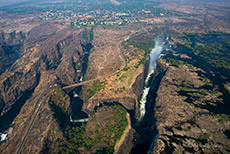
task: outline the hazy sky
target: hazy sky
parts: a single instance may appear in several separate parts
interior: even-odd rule
[[[47,0],[0,0],[0,6],[4,6],[12,4],[15,4],[25,2],[32,2],[45,1],[49,1]],[[212,2],[214,1],[219,2],[217,1],[221,2],[219,1],[223,2],[221,1],[227,1],[227,2],[230,0],[194,0],[192,1],[200,2]],[[157,1],[165,1],[163,2],[170,1],[175,1],[173,0],[154,0]],[[192,0],[177,0],[180,1],[190,1]]]
[[[0,0],[0,6],[2,6],[6,5],[19,3],[27,1],[31,1],[29,0]]]
[[[6,6],[7,5],[20,3],[25,2],[34,2],[43,1],[47,1],[45,0],[0,0],[0,6]]]

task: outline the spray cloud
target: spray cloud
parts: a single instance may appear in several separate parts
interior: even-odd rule
[[[165,36],[161,34],[162,35],[157,36],[155,40],[155,44],[153,49],[151,50],[150,55],[149,66],[148,75],[145,81],[145,87],[143,91],[142,97],[140,101],[140,119],[142,119],[144,117],[145,113],[145,105],[147,100],[147,96],[149,92],[150,88],[148,85],[148,82],[151,76],[154,72],[156,68],[157,64],[158,57],[159,59],[161,55],[162,50],[163,52],[165,41]]]
[[[162,35],[158,35],[160,36],[156,37],[155,41],[155,45],[153,49],[151,50],[150,55],[149,68],[149,72],[147,73],[149,73],[153,72],[156,68],[158,58],[161,56],[161,53],[163,50],[165,42],[164,36]]]

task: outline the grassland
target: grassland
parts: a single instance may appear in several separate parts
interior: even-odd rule
[[[66,154],[75,153],[113,153],[115,144],[121,137],[128,123],[126,116],[126,112],[124,108],[118,105],[113,105],[111,106],[104,106],[95,111],[89,120],[87,124],[88,125],[83,124],[79,127],[71,127],[69,126],[66,128],[64,138],[60,140],[60,143],[62,143],[58,148],[59,152],[62,153],[68,153]],[[108,116],[103,116],[106,114]]]

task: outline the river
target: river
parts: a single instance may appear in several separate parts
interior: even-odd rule
[[[136,142],[135,142],[131,152],[132,154],[147,153],[148,153],[150,147],[153,147],[157,134],[156,126],[156,122],[154,116],[154,110],[153,110],[155,102],[156,94],[156,92],[159,86],[159,84],[161,80],[164,75],[164,72],[161,72],[157,71],[157,60],[163,55],[160,53],[168,47],[166,36],[164,34],[160,34],[159,36],[155,38],[155,43],[154,47],[151,51],[150,54],[149,67],[148,74],[145,80],[145,86],[143,90],[142,97],[139,104],[140,104],[140,118],[134,127],[134,128],[138,135]]]
[[[20,112],[21,108],[30,97],[32,94],[34,90],[33,88],[32,90],[31,90],[24,92],[24,93],[21,98],[14,103],[11,108],[6,114],[1,117],[0,118],[0,131],[1,133],[5,131],[11,126],[14,126],[12,125],[11,125],[13,121]],[[72,111],[72,115],[71,115],[74,120],[86,118],[88,117],[86,113],[82,111],[83,101],[78,97],[74,97],[73,95],[73,91],[69,93],[70,99],[71,97]],[[85,73],[87,68],[89,53],[92,47],[92,44],[88,43],[90,44],[82,45],[85,53],[87,53],[84,57],[82,67],[82,71],[81,78],[84,78]],[[73,90],[78,94],[80,93],[81,89],[81,87],[77,87],[77,88]]]
[[[161,56],[161,52],[164,50],[166,42],[166,37],[162,34],[158,36],[157,36],[155,40],[155,44],[153,49],[151,51],[149,57],[149,68],[147,78],[145,80],[145,86],[143,92],[142,97],[140,101],[140,119],[142,119],[144,117],[146,109],[146,106],[145,106],[147,99],[147,95],[149,94],[150,86],[149,81],[151,77],[154,73],[156,69],[157,65],[157,61],[160,57]]]
[[[73,96],[77,94],[79,96],[82,89],[82,86],[79,86],[70,92],[69,95],[71,99],[71,110],[72,108],[71,116],[73,120],[77,120],[81,119],[88,118],[88,115],[84,112],[82,111],[83,101],[80,97],[75,97]],[[84,50],[83,50],[85,53],[84,60],[83,58],[82,71],[80,78],[79,76],[79,80],[81,83],[84,79],[84,76],[86,72],[88,64],[88,60],[90,53],[90,51],[92,48],[93,47],[91,43],[89,43],[87,44],[82,46]]]
[[[7,130],[11,125],[11,124],[18,114],[19,114],[22,107],[25,103],[30,97],[32,94],[34,90],[33,88],[32,90],[30,90],[24,93],[21,98],[14,103],[9,111],[0,118],[0,132],[3,132]]]

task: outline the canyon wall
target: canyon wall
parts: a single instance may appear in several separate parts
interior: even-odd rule
[[[131,151],[133,144],[134,130],[131,126],[131,121],[130,116],[127,112],[127,116],[128,124],[125,130],[122,135],[120,140],[118,141],[117,142],[114,148],[114,154],[129,154]]]
[[[144,69],[143,72],[142,72],[136,77],[135,81],[132,85],[132,90],[138,98],[138,101],[140,101],[142,93],[143,93],[143,91],[145,84],[145,80],[148,74],[149,66],[149,60],[147,60],[144,65]]]
[[[194,101],[191,103],[187,103],[187,97],[191,97],[188,95],[185,95],[179,91],[184,88],[189,87],[190,95],[192,95],[193,91],[199,90],[201,86],[203,88],[206,83],[201,80],[197,72],[199,68],[189,68],[185,66],[179,67],[172,66],[168,66],[167,70],[160,82],[159,87],[156,93],[156,97],[154,111],[154,116],[156,119],[156,127],[158,136],[151,152],[154,153],[182,153],[186,151],[186,153],[227,153],[229,144],[228,139],[226,136],[230,126],[228,121],[223,120],[224,118],[214,114],[215,113],[210,112],[208,107],[204,107],[199,105],[197,106],[198,101]],[[209,99],[209,94],[202,99]],[[211,93],[212,97],[216,97],[214,93]],[[211,103],[212,99],[207,102]]]
[[[69,32],[64,30],[59,32],[55,31],[49,35],[42,39],[42,42],[39,42],[40,38],[36,38],[29,36],[35,33],[33,30],[29,33],[24,46],[23,56],[16,61],[11,67],[0,76],[0,83],[1,81],[0,90],[0,106],[1,116],[5,114],[11,107],[22,95],[25,92],[36,87],[39,82],[41,73],[45,71],[52,71],[56,74],[59,79],[59,83],[62,84],[67,85],[77,81],[80,74],[76,71],[81,70],[81,65],[84,54],[81,44],[81,35],[74,35]],[[36,42],[37,44],[32,45],[31,41],[32,43]],[[34,30],[41,28],[39,27]],[[79,65],[80,67],[76,67]]]
[[[0,145],[1,153],[14,153],[20,145],[28,128],[32,126],[30,131],[27,135],[26,140],[22,149],[21,153],[46,153],[49,151],[55,151],[55,149],[58,145],[58,139],[61,139],[63,135],[63,129],[58,118],[56,116],[62,109],[65,114],[70,114],[70,98],[60,89],[60,85],[67,85],[78,81],[82,67],[83,58],[85,56],[82,45],[85,42],[81,40],[82,35],[80,31],[73,31],[70,29],[66,29],[57,31],[57,29],[50,33],[46,33],[46,35],[38,34],[37,38],[32,35],[42,31],[37,29],[44,29],[44,27],[38,27],[30,31],[27,38],[25,41],[23,55],[6,71],[0,76],[1,81],[0,92],[0,103],[3,104],[2,107],[1,115],[6,115],[14,103],[22,97],[27,91],[32,89],[34,90],[31,96],[24,103],[19,113],[13,121],[10,128],[14,130],[8,135],[7,140]],[[54,108],[59,110],[57,111],[53,111]],[[54,95],[53,99],[51,99],[53,94]],[[53,106],[49,104],[55,104]],[[32,121],[34,118],[34,124]]]

